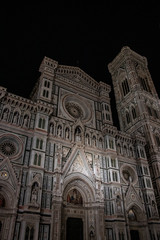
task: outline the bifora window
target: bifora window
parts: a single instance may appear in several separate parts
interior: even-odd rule
[[[123,94],[124,96],[128,94],[130,90],[129,87],[127,79],[126,79],[122,82],[122,86]]]

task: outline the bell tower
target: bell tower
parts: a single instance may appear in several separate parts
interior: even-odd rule
[[[157,202],[160,214],[160,102],[150,74],[148,69],[147,62],[146,58],[138,54],[132,50],[128,47],[123,47],[121,51],[112,62],[108,66],[110,74],[111,72],[113,84],[119,121],[121,131],[129,133],[132,135],[142,135],[146,140],[146,152],[150,169],[150,172]]]

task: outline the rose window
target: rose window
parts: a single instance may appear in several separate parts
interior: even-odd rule
[[[68,112],[72,117],[77,118],[82,118],[83,117],[83,113],[82,110],[77,104],[69,102],[70,103],[65,104],[67,105],[65,106]]]
[[[5,141],[1,143],[0,146],[0,152],[7,156],[10,156],[15,154],[16,153],[16,149],[15,145],[11,142],[7,141]]]

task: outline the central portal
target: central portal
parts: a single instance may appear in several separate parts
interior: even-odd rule
[[[83,223],[81,218],[70,218],[70,216],[67,220],[67,225],[66,240],[72,240],[74,239],[79,240],[83,240]]]

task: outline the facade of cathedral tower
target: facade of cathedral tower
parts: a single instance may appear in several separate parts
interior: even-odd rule
[[[148,69],[146,59],[133,51],[128,47],[124,47],[108,67],[112,77],[120,126],[120,131],[113,124],[109,93],[112,89],[107,83],[97,82],[78,67],[65,66],[45,56],[39,68],[40,75],[31,94],[29,99],[9,93],[6,88],[0,86],[0,240],[70,240],[74,239],[81,240],[153,240],[160,240],[160,119],[160,102]]]

